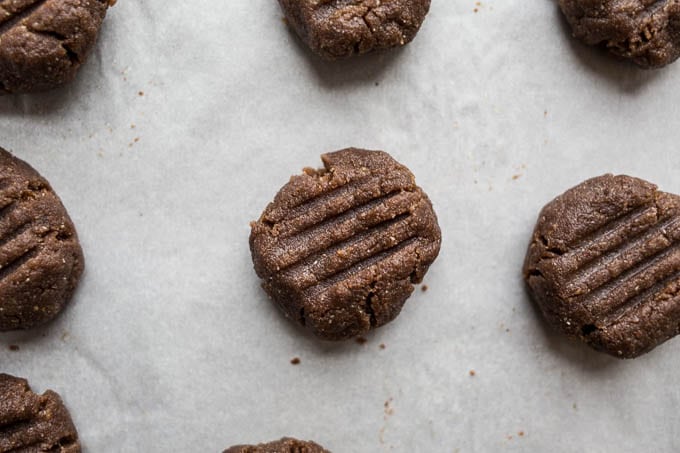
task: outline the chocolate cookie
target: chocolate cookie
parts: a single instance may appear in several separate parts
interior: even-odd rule
[[[344,58],[373,51],[402,46],[414,39],[429,10],[431,0],[279,0],[288,22],[307,45],[316,53],[322,57],[331,60]]]
[[[672,62],[680,56],[680,2],[676,0],[559,0],[560,6],[572,28],[575,37],[590,45],[602,45],[615,54],[628,59],[645,68],[659,68]]]
[[[295,176],[283,187],[252,228],[250,246],[256,272],[263,280],[264,289],[289,317],[304,325],[319,337],[330,340],[348,339],[385,324],[396,317],[413,290],[413,284],[421,282],[429,266],[438,255],[442,236],[428,196],[416,185],[413,174],[385,152],[350,148],[320,156],[326,168],[317,170],[305,169],[303,175]]]
[[[587,181],[569,190],[551,202],[542,210],[530,244],[524,267],[524,277],[533,295],[549,323],[570,336],[577,337],[596,349],[621,358],[632,358],[647,352],[680,332],[680,196],[658,191],[655,185],[633,177],[605,175]]]
[[[281,440],[259,445],[241,445],[230,447],[222,453],[331,453],[327,450],[326,450],[314,442],[308,441],[301,441],[291,438],[283,438]]]
[[[79,453],[81,449],[78,439],[78,435],[69,413],[58,394],[52,391],[47,391],[42,395],[38,395],[32,392],[26,380],[0,373],[0,453],[30,452]]]
[[[35,92],[55,87],[73,79],[77,71],[86,59],[95,42],[107,9],[116,0],[0,0],[0,94]]]
[[[50,321],[57,315],[72,296],[83,270],[83,256],[74,227],[65,209],[47,181],[27,164],[0,148],[0,331],[30,328]]]

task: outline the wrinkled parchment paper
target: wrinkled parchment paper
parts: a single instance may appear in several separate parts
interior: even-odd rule
[[[634,361],[620,361],[594,352],[549,331],[525,293],[519,271],[538,210],[553,197],[586,178],[608,172],[633,174],[656,182],[663,190],[680,193],[679,63],[657,71],[643,71],[573,41],[554,1],[436,0],[418,38],[403,50],[328,65],[310,54],[287,29],[276,1],[248,0],[178,2],[121,0],[108,14],[97,47],[75,83],[47,94],[0,98],[0,144],[30,163],[51,181],[76,223],[86,256],[86,272],[73,302],[57,321],[39,330],[0,335],[0,371],[28,378],[35,390],[56,389],[69,406],[87,452],[217,452],[232,444],[270,440],[286,435],[314,439],[336,453],[537,451],[668,452],[680,450],[679,338]],[[387,150],[411,169],[434,203],[444,235],[442,252],[426,277],[427,293],[417,289],[397,321],[367,336],[367,343],[322,344],[283,318],[265,296],[252,269],[248,247],[249,221],[256,219],[281,185],[304,166],[320,166],[318,154],[350,146]]]

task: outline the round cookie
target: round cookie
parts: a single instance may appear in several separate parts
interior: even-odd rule
[[[27,164],[0,148],[0,331],[32,328],[52,320],[63,308],[72,296],[83,270],[84,259],[74,226],[61,202],[46,180]]]
[[[316,53],[322,57],[331,60],[344,58],[373,51],[402,46],[414,39],[429,10],[431,0],[279,0],[288,22],[307,45]]]
[[[108,7],[116,0],[0,0],[0,94],[36,92],[52,88],[72,80],[92,49]]]
[[[680,55],[680,3],[676,0],[559,0],[560,6],[572,28],[574,36],[590,45],[602,45],[615,54],[631,60],[642,68],[656,68],[664,66],[676,60]]]
[[[250,246],[255,269],[271,299],[290,317],[306,327],[319,337],[329,340],[343,340],[365,333],[394,319],[414,289],[413,285],[421,282],[429,266],[437,258],[442,236],[429,198],[416,184],[413,174],[385,152],[350,148],[321,156],[325,169],[305,169],[302,175],[292,177],[265,210],[257,222],[252,223]]]
[[[680,332],[680,196],[658,191],[655,185],[634,177],[605,175],[589,180],[567,191],[545,206],[539,217],[524,264],[524,277],[534,298],[550,324],[570,336],[579,338],[593,348],[620,358],[633,358],[647,352]]]
[[[66,453],[79,453],[81,449],[78,439],[78,434],[69,413],[58,394],[52,391],[47,391],[42,395],[38,395],[32,392],[26,380],[0,373],[0,453],[8,452],[43,452]]]
[[[291,438],[283,438],[280,440],[264,444],[254,445],[241,445],[230,447],[222,453],[308,453],[331,453],[327,450],[326,450],[314,442],[308,441],[302,441]]]

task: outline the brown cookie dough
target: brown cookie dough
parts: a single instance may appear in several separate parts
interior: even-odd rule
[[[32,392],[26,380],[0,373],[0,453],[20,452],[33,453],[45,452],[62,453],[79,453],[81,449],[78,439],[78,435],[70,416],[59,395],[50,390],[40,396]]]
[[[597,350],[622,358],[632,358],[647,352],[680,332],[680,196],[658,191],[655,185],[633,177],[605,175],[587,181],[567,191],[548,204],[540,214],[524,264],[524,277],[533,296],[550,324],[568,335],[579,338]]]
[[[59,313],[72,296],[83,270],[83,257],[74,226],[61,202],[46,180],[27,164],[0,148],[0,331],[30,328],[50,321]]]
[[[572,28],[575,37],[590,45],[603,45],[612,53],[631,60],[640,66],[646,68],[656,68],[664,66],[676,60],[680,55],[680,1],[676,0],[559,0],[560,6]]]
[[[321,57],[332,60],[405,45],[414,39],[429,10],[431,0],[279,0],[288,22],[307,45]]]
[[[264,281],[262,286],[288,317],[296,320],[322,339],[342,340],[363,334],[394,319],[413,290],[413,284],[421,282],[429,266],[438,255],[442,236],[429,198],[416,184],[413,174],[385,152],[350,148],[321,156],[325,169],[306,169],[302,175],[295,176],[283,187],[252,228],[250,246],[256,272]]]
[[[95,42],[107,9],[116,0],[0,0],[0,94],[34,92],[52,88],[72,80],[80,66],[86,59]]]
[[[314,442],[308,441],[302,441],[291,438],[283,438],[283,439],[265,444],[253,445],[241,445],[230,447],[222,453],[331,453],[327,450],[326,450]]]

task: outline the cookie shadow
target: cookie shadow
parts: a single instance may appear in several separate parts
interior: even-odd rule
[[[76,94],[70,84],[68,85],[45,92],[29,94],[11,94],[0,97],[0,116],[6,117],[13,116],[42,116],[64,110],[68,110],[68,106],[73,98]]]
[[[379,82],[383,74],[402,57],[406,46],[382,51],[378,51],[334,61],[325,60],[314,53],[288,25],[286,29],[297,59],[305,61],[321,86],[331,89]]]
[[[0,118],[5,117],[39,117],[68,112],[76,109],[72,108],[85,98],[91,99],[97,95],[96,91],[101,91],[101,87],[98,81],[105,80],[103,75],[104,69],[104,63],[106,59],[104,42],[113,40],[111,20],[105,20],[99,32],[98,41],[90,54],[78,69],[74,79],[62,85],[49,90],[34,93],[22,94],[12,94],[0,95]]]
[[[616,87],[622,94],[634,94],[662,75],[664,69],[642,69],[630,61],[612,54],[602,46],[590,46],[573,37],[572,30],[556,0],[551,0],[555,5],[554,11],[555,21],[568,44],[569,48],[579,61],[582,68],[592,75],[604,80],[607,84]]]
[[[25,330],[19,330],[4,332],[0,332],[0,347],[7,348],[19,347],[18,354],[24,346],[38,345],[45,342],[53,343],[59,339],[59,337],[69,333],[68,332],[66,317],[62,315],[69,310],[67,306],[55,319],[44,325]]]
[[[372,330],[356,338],[338,341],[334,341],[324,340],[316,336],[310,331],[285,315],[268,297],[264,291],[260,288],[261,295],[260,300],[263,310],[270,310],[277,323],[276,329],[280,329],[283,334],[288,336],[301,343],[301,350],[309,351],[322,356],[343,356],[356,353],[357,349],[371,345],[378,345],[381,341],[384,331],[388,330],[390,326],[389,324],[376,330]]]
[[[554,329],[548,325],[537,303],[534,301],[529,289],[521,277],[519,284],[522,285],[525,296],[525,301],[530,307],[529,313],[531,313],[533,323],[536,327],[535,330],[543,340],[543,343],[550,354],[562,357],[581,370],[585,373],[597,375],[603,373],[608,374],[612,369],[626,365],[625,361],[594,350],[579,340],[570,338]]]
[[[11,346],[28,346],[45,342],[55,343],[60,337],[62,341],[65,337],[70,335],[69,328],[71,324],[68,314],[80,300],[79,293],[82,285],[79,284],[71,298],[55,318],[42,325],[32,328],[24,330],[16,330],[4,332],[0,332],[0,347],[7,348]],[[81,278],[85,277],[85,272]]]

